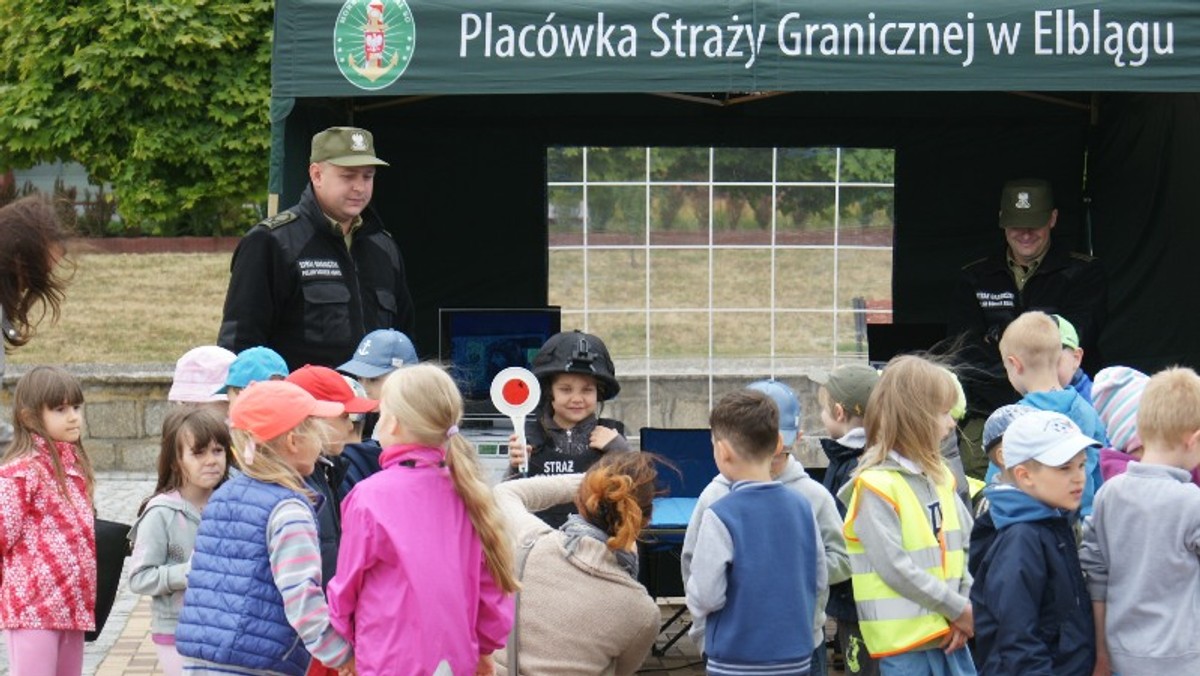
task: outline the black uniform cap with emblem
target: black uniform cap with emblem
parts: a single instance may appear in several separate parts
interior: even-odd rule
[[[532,372],[542,383],[543,396],[550,391],[548,379],[555,375],[568,373],[592,376],[601,384],[601,400],[606,401],[616,396],[621,388],[615,377],[615,369],[607,348],[601,339],[596,336],[578,331],[560,332],[549,338],[531,361]]]
[[[1041,179],[1019,179],[1006,182],[1002,191],[999,219],[999,227],[1006,228],[1038,229],[1047,225],[1054,209],[1054,200],[1052,188],[1048,181]]]
[[[368,166],[390,166],[376,156],[373,141],[373,135],[367,130],[355,127],[331,127],[313,136],[311,147],[310,163],[328,162],[337,166],[349,167]]]

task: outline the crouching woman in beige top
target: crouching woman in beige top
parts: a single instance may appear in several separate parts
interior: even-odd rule
[[[661,617],[656,603],[637,579],[637,536],[650,521],[656,474],[653,455],[640,453],[607,453],[584,474],[544,476],[505,482],[495,488],[496,499],[515,537],[517,569],[521,577],[517,616],[507,648],[495,654],[499,674],[614,675],[633,674],[640,668],[653,645]],[[557,531],[533,514],[545,508],[573,500],[578,511]]]

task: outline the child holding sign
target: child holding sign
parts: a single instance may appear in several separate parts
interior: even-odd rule
[[[518,467],[528,458],[528,476],[584,473],[606,452],[631,450],[623,435],[624,425],[619,421],[597,417],[602,403],[615,397],[620,390],[611,358],[603,341],[596,336],[577,331],[557,333],[545,343],[530,364],[541,385],[541,403],[526,427],[527,447],[519,449],[518,434],[510,436],[510,478],[520,475]],[[538,515],[554,528],[561,526],[572,509],[569,503],[541,511]]]

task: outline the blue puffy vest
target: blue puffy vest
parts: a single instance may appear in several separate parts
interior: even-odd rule
[[[267,545],[267,526],[271,513],[282,500],[300,498],[308,505],[307,499],[290,489],[256,480],[240,474],[222,485],[211,497],[204,511],[198,531],[187,588],[176,634],[176,646],[181,655],[215,663],[299,676],[306,674],[311,657],[284,613],[284,602],[272,576]]]

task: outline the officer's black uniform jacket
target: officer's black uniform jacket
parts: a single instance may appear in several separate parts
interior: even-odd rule
[[[308,364],[336,367],[350,358],[362,337],[372,330],[390,327],[412,335],[414,314],[401,253],[371,208],[362,212],[363,223],[353,234],[350,250],[321,211],[309,184],[297,205],[255,226],[241,239],[232,259],[231,275],[217,344],[236,352],[258,345],[268,346],[283,355],[291,371]]]
[[[968,264],[964,268],[951,305],[948,326],[951,335],[964,335],[965,341],[960,355],[968,366],[960,376],[967,391],[968,404],[973,413],[986,416],[997,407],[1016,401],[1018,397],[1009,384],[999,354],[998,345],[1004,330],[1013,319],[1028,310],[1038,310],[1066,317],[1078,331],[1085,354],[1085,370],[1101,364],[1097,343],[1107,313],[1107,280],[1102,267],[1096,259],[1052,244],[1038,268],[1019,292],[1007,262],[1006,251]]]

